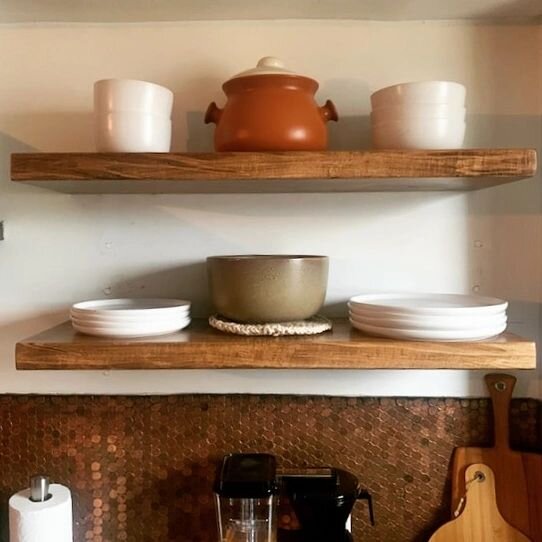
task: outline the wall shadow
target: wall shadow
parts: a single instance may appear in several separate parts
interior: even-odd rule
[[[539,343],[542,339],[542,246],[542,198],[541,173],[532,178],[472,193],[467,198],[467,214],[469,247],[467,248],[471,286],[477,294],[500,297],[509,301],[509,330]],[[542,151],[542,117],[535,115],[471,115],[468,120],[467,147],[524,147],[537,149],[539,156]],[[519,371],[515,373],[518,379],[516,396],[539,396],[542,392],[542,377],[539,369],[533,376],[532,372]],[[480,377],[480,373],[469,373],[470,395],[487,394]],[[539,349],[539,367],[541,358]]]
[[[214,124],[206,125],[204,121],[205,112],[209,104],[214,100],[221,108],[225,104],[226,98],[222,90],[222,85],[227,76],[217,75],[222,72],[222,67],[210,62],[208,66],[200,65],[194,66],[194,71],[203,74],[217,74],[212,77],[206,75],[179,82],[179,91],[175,93],[175,100],[173,114],[172,150],[180,152],[212,152],[214,148],[213,144]],[[193,102],[194,96],[199,97],[198,110],[187,111],[185,103]]]
[[[368,116],[355,115],[357,116],[348,116],[340,117],[338,123],[332,122],[328,123],[329,145],[329,150],[371,150],[370,117]]]
[[[481,10],[477,15],[478,17],[486,19],[493,19],[508,18],[517,19],[518,10],[522,14],[519,18],[538,18],[542,17],[542,9],[538,0],[513,0],[502,4],[492,5]]]
[[[37,152],[36,148],[6,133],[0,133],[0,192],[3,196],[7,194],[16,193],[24,193],[25,187],[20,186],[10,180],[11,154],[14,153]],[[0,209],[7,203],[6,198],[1,196],[0,201]],[[2,220],[1,215],[0,220]]]
[[[104,297],[118,298],[131,297],[145,297],[152,298],[159,297],[190,300],[191,304],[191,313],[193,317],[206,317],[210,314],[211,310],[208,294],[206,264],[205,260],[166,268],[159,271],[141,274],[124,272],[122,278],[114,279],[110,282],[110,290],[109,295]]]
[[[87,111],[60,112],[56,111],[46,112],[35,112],[24,114],[2,115],[2,128],[14,139],[18,140],[38,151],[47,152],[95,152],[93,112],[91,108]],[[45,142],[44,148],[37,146]]]
[[[213,152],[214,150],[213,136],[215,128],[214,124],[205,125],[203,111],[186,112],[187,131],[186,148],[187,152]]]

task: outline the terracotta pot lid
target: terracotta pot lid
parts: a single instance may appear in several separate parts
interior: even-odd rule
[[[286,75],[295,76],[300,75],[290,70],[286,70],[284,62],[276,57],[268,56],[260,59],[258,62],[256,67],[239,73],[233,76],[230,80],[248,76],[267,75]]]

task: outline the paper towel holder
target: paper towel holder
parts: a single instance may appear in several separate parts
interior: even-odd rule
[[[30,477],[30,500],[33,502],[43,502],[48,500],[53,497],[49,491],[49,478],[44,475],[38,474]]]

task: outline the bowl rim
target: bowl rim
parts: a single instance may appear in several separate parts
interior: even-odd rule
[[[427,123],[434,124],[437,122],[446,122],[455,126],[466,126],[467,122],[466,120],[449,118],[445,117],[438,117],[424,118],[415,117],[407,119],[387,120],[371,121],[371,127],[380,127],[390,125],[395,127],[399,125],[412,127],[414,125]]]
[[[262,260],[270,260],[274,259],[279,260],[290,260],[315,259],[328,260],[330,257],[323,255],[314,255],[292,254],[245,254],[241,255],[225,255],[211,256],[207,257],[207,261],[216,260],[226,261],[231,260],[231,261]]]
[[[411,116],[424,115],[437,116],[455,114],[466,114],[467,110],[465,106],[450,106],[442,104],[410,104],[408,105],[387,106],[373,107],[370,112],[371,116],[376,113],[380,115],[387,114],[403,114]],[[447,109],[439,112],[427,110],[427,105],[439,107],[439,109],[443,106]],[[420,106],[419,110],[416,106]]]
[[[141,110],[133,109],[128,110],[100,110],[94,111],[94,119],[103,120],[108,120],[108,117],[115,116],[123,116],[127,118],[132,118],[141,119],[143,116],[146,120],[149,116],[153,119],[157,119],[161,121],[169,121],[171,124],[172,120],[169,115],[152,111]]]
[[[373,124],[375,123],[379,124],[389,122],[402,122],[425,121],[444,120],[460,122],[467,122],[466,116],[442,115],[441,116],[437,115],[404,115],[393,117],[391,115],[386,117],[377,117],[371,113],[370,119]]]
[[[151,81],[137,79],[125,78],[105,78],[94,81],[94,88],[102,87],[106,87],[111,84],[118,84],[131,85],[132,87],[136,85],[140,87],[142,86],[151,87],[166,93],[170,97],[174,97],[174,92],[167,87],[158,83]]]
[[[417,88],[428,87],[443,86],[455,89],[457,91],[461,92],[466,91],[466,86],[463,84],[456,81],[448,80],[420,80],[418,81],[409,81],[391,85],[375,90],[371,95],[371,97],[390,92],[394,92],[401,88],[415,89]]]

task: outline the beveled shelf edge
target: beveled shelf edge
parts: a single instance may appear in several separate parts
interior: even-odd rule
[[[14,182],[32,184],[60,192],[76,194],[111,193],[300,192],[442,190],[473,190],[514,181],[535,175],[537,168],[537,157],[535,149],[480,149],[395,151],[391,150],[298,152],[176,153],[18,153],[11,155],[11,178]]]
[[[91,337],[75,333],[69,321],[16,344],[16,369],[29,370],[57,369],[78,370],[145,369],[456,369],[511,370],[536,368],[536,352],[535,343],[507,333],[486,341],[468,342],[420,342],[373,338],[351,328],[346,319],[334,319],[334,330],[320,335],[301,337],[244,337],[224,334],[209,327],[206,320],[194,320],[189,328],[178,333],[154,338],[115,340]]]

